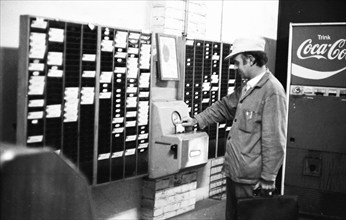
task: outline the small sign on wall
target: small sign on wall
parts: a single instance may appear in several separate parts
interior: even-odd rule
[[[161,34],[157,33],[156,35],[157,43],[158,64],[159,69],[158,70],[159,78],[162,80],[178,80],[180,79],[178,62],[177,57],[177,40],[175,36],[171,35]]]

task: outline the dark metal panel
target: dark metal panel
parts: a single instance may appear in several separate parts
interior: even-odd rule
[[[326,152],[333,152],[346,153],[346,137],[345,133],[346,129],[346,119],[345,115],[346,111],[346,100],[340,97],[307,96],[292,96],[291,94],[290,99],[288,125],[288,146],[306,149],[323,151]]]

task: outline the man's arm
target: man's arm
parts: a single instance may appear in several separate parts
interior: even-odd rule
[[[286,142],[286,121],[287,107],[286,100],[285,96],[275,94],[270,97],[265,101],[262,118],[262,152],[263,164],[261,178],[264,181],[260,181],[260,183],[264,189],[275,187],[275,181],[278,171],[282,164],[285,150]]]
[[[202,129],[211,124],[233,119],[235,114],[235,110],[237,106],[238,102],[238,98],[236,94],[237,93],[233,93],[229,95],[224,97],[220,100],[216,102],[211,106],[206,109],[202,112],[194,116],[194,118],[186,117],[185,116],[182,120],[182,125],[185,126],[193,126],[198,123],[199,127],[202,128]]]

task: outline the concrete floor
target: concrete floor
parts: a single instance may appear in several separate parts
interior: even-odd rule
[[[183,214],[181,215],[170,218],[169,220],[225,220],[225,210],[226,202],[227,201],[223,200],[206,199],[196,203],[196,206],[194,210]],[[327,218],[322,218],[310,217],[306,215],[300,215],[298,220],[324,220]]]
[[[205,199],[196,203],[195,209],[189,212],[185,213],[181,215],[170,218],[170,220],[185,220],[189,219],[190,220],[194,219],[203,220],[224,220],[225,218],[225,212],[224,212],[226,204],[225,205],[225,200],[224,200]]]

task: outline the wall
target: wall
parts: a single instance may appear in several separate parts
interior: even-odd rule
[[[268,57],[268,62],[267,67],[275,74],[276,42],[277,24],[278,12],[278,8],[279,0],[264,1],[248,0],[246,1],[225,1],[223,9],[223,16],[222,41],[227,42],[233,42],[235,38],[242,37],[252,37],[261,36],[266,39],[266,50]]]
[[[36,15],[46,17],[61,18],[65,20],[83,22],[106,25],[114,27],[138,30],[150,30],[150,20],[152,5],[152,0],[110,1],[60,1],[56,0],[44,1],[22,0],[0,1],[0,118],[0,141],[9,142],[15,142],[17,75],[17,64],[19,37],[19,15],[24,14]],[[271,49],[276,47],[275,37],[277,22],[277,10],[278,0],[266,1],[243,1],[237,0],[219,1],[209,1],[205,0],[206,13],[205,40],[232,42],[236,37],[254,35],[262,35],[267,38]],[[99,186],[93,188],[94,201],[99,219],[135,219],[139,216],[138,211],[140,207],[141,189],[141,179],[133,179]],[[203,199],[208,193],[208,183],[206,179],[209,175],[210,163],[204,169],[200,169],[198,176],[204,177],[198,181],[200,189],[197,200]],[[163,93],[157,92],[167,85],[160,83],[156,83],[156,99],[162,98]],[[173,91],[169,95],[174,99],[179,96],[174,89],[179,86],[170,82],[169,86]]]

